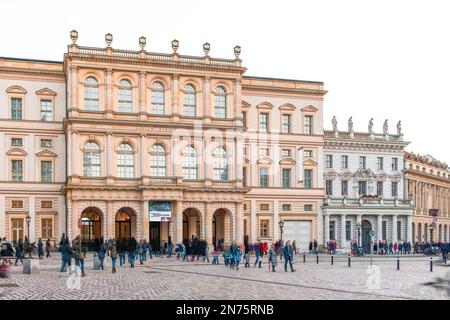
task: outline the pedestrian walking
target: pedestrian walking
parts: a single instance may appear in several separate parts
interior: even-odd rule
[[[135,268],[134,264],[135,260],[135,255],[137,248],[137,242],[135,238],[133,237],[132,236],[129,240],[128,245],[128,254],[129,262],[131,266],[131,268]]]
[[[117,252],[117,246],[115,240],[112,240],[111,244],[110,248],[111,246],[110,252],[109,252],[112,264],[112,273],[116,273],[116,262],[118,253]]]
[[[61,260],[62,262],[60,272],[66,272],[68,266],[69,272],[71,275],[71,262],[73,253],[69,243],[65,238],[64,240],[60,242],[60,245],[59,249],[61,253]]]
[[[42,241],[41,238],[39,238],[37,247],[38,251],[38,258],[41,259],[43,258],[44,252],[44,248],[43,248],[44,246]]]
[[[45,246],[46,250],[45,248],[46,252],[46,258],[50,258],[51,257],[50,253],[51,249],[51,243],[50,239],[47,239]]]
[[[78,267],[81,269],[82,275],[84,278],[85,274],[84,266],[85,258],[85,249],[82,247],[80,235],[79,235],[73,240],[72,245],[72,247],[75,254],[75,273],[77,273]]]
[[[23,257],[23,243],[22,239],[19,239],[15,246],[15,253],[16,259],[14,265],[17,266],[17,263],[20,259],[20,261],[23,265],[22,255]]]
[[[269,271],[271,266],[272,268],[272,272],[276,272],[275,267],[276,269],[277,261],[277,255],[274,242],[272,244],[269,249],[268,253],[269,257]],[[312,246],[312,243],[311,244]]]
[[[283,249],[283,254],[285,261],[285,272],[287,272],[287,266],[289,262],[291,272],[294,272],[292,261],[293,250],[290,241],[287,241],[285,246]]]
[[[100,261],[100,269],[103,270],[104,270],[104,262],[106,254],[107,249],[103,242],[100,244],[99,245],[99,251],[97,253],[98,258]]]

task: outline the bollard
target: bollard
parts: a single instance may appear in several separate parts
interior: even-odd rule
[[[430,272],[434,271],[433,270],[433,264],[432,257],[430,257]]]
[[[373,264],[372,258],[371,256],[370,261],[370,265],[372,268],[372,262]]]
[[[303,263],[307,262],[306,261],[306,253],[304,253],[303,258]]]
[[[331,265],[334,265],[334,257],[335,256],[331,255]]]
[[[351,267],[351,257],[349,253],[348,258],[348,267]]]
[[[400,270],[400,262],[398,254],[397,257],[397,270]]]
[[[319,264],[319,256],[320,255],[316,254],[316,264]]]

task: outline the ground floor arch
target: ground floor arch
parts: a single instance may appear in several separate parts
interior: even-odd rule
[[[202,233],[201,226],[201,221],[202,217],[200,211],[195,208],[188,208],[183,211],[183,241],[188,241],[195,238],[200,238]]]
[[[124,238],[136,237],[136,215],[135,211],[131,208],[127,207],[123,207],[118,210],[115,215],[115,239]]]
[[[224,208],[220,208],[215,211],[213,215],[212,222],[212,238],[215,250],[222,250],[226,246],[230,244],[232,240],[232,229],[233,225],[232,220],[232,215],[230,211]]]
[[[81,216],[81,239],[82,243],[88,250],[92,250],[94,246],[94,240],[102,238],[102,219],[103,215],[101,210],[96,207],[87,207],[82,211]]]

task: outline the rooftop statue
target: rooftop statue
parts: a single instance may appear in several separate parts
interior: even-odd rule
[[[397,126],[397,134],[399,137],[402,133],[401,132],[401,121],[398,121]]]
[[[350,117],[348,121],[348,132],[351,132],[349,133],[353,132],[353,124],[352,117]]]
[[[336,132],[338,131],[337,125],[337,121],[336,116],[333,116],[332,121],[333,131]]]
[[[373,133],[373,118],[371,118],[368,125],[368,133],[371,134]]]
[[[384,135],[388,135],[388,120],[386,119],[383,125],[383,133]]]

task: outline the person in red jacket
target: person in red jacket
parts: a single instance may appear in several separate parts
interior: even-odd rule
[[[398,253],[397,249],[398,251],[398,246],[397,242],[395,243],[394,243],[393,247],[395,255],[397,253]]]

